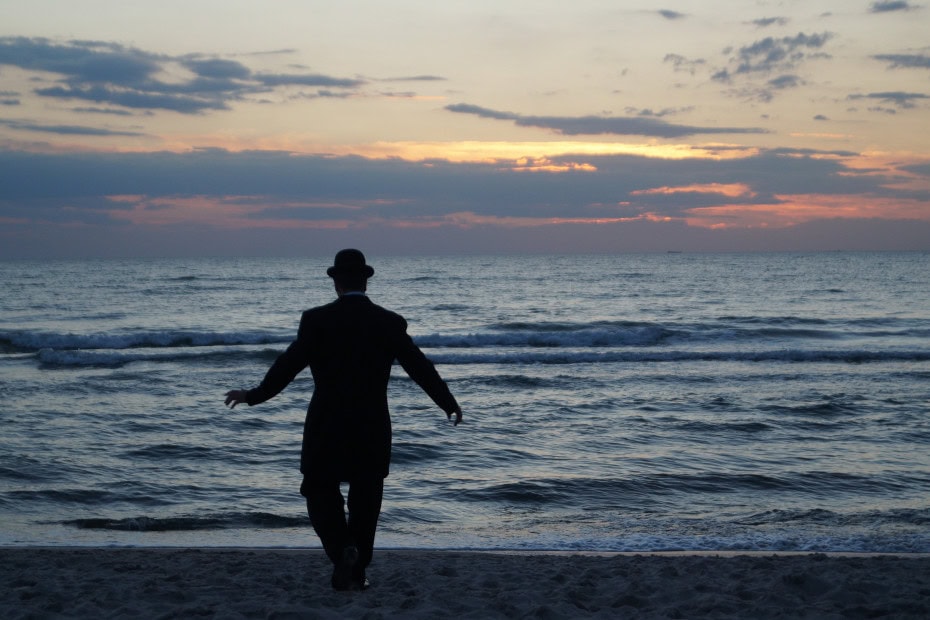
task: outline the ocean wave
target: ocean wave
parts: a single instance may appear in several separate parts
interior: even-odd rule
[[[902,525],[925,526],[930,525],[930,508],[890,508],[883,510],[872,510],[849,513],[843,513],[822,509],[773,509],[737,519],[733,522],[742,525],[811,524],[847,527],[853,525],[869,526],[876,527],[880,525]]]
[[[53,367],[120,367],[137,362],[187,362],[194,363],[203,362],[212,363],[226,359],[241,360],[248,356],[271,362],[283,351],[283,347],[279,349],[265,349],[257,351],[243,351],[234,347],[210,347],[205,345],[200,348],[110,350],[66,350],[42,349],[35,355],[42,366]]]
[[[560,521],[558,515],[540,517],[530,536],[523,529],[516,536],[498,535],[490,539],[477,535],[469,546],[469,537],[459,530],[442,548],[608,552],[705,551],[859,552],[872,553],[928,553],[930,541],[922,528],[926,523],[926,509],[892,509],[843,514],[824,510],[798,511],[773,511],[752,517],[737,518],[729,521],[698,521],[673,517],[657,519],[643,515],[623,517],[608,530],[589,533]],[[133,538],[134,544],[165,545],[164,533],[233,531],[235,536],[243,536],[237,531],[256,530],[310,529],[310,523],[305,515],[285,516],[264,512],[217,512],[166,517],[141,516],[122,518],[92,517],[59,521],[55,524],[79,529],[109,532],[160,533],[150,544],[144,539]],[[422,541],[422,533],[412,539],[402,536],[412,528],[419,532],[446,521],[442,514],[427,510],[392,507],[384,513],[380,536],[386,547],[416,548]]]
[[[446,453],[441,447],[430,444],[423,443],[395,441],[392,449],[391,462],[396,465],[401,465],[409,463],[417,463],[432,460],[436,460],[442,458]]]
[[[0,331],[0,351],[14,353],[30,353],[46,350],[119,350],[141,348],[169,348],[202,347],[224,345],[270,344],[289,343],[293,338],[293,334],[276,334],[265,331],[222,332],[186,330],[156,330],[114,334],[106,333],[79,334],[18,331]]]
[[[18,482],[22,481],[31,482],[43,482],[50,479],[50,478],[30,468],[16,468],[0,466],[0,479],[4,479]]]
[[[578,348],[601,349],[619,347],[644,348],[707,344],[718,345],[750,343],[782,343],[841,340],[851,338],[885,340],[889,338],[922,339],[930,336],[930,324],[917,320],[876,319],[831,323],[821,320],[786,317],[766,319],[730,317],[726,320],[691,323],[679,322],[596,321],[592,322],[513,322],[493,323],[466,333],[413,334],[415,341],[422,347],[440,349],[473,349],[493,347],[526,348]],[[292,330],[259,329],[236,331],[185,329],[140,329],[136,331],[81,333],[0,329],[0,353],[32,353],[42,350],[118,350],[144,348],[178,349],[227,345],[286,344],[296,336]]]
[[[775,316],[739,315],[723,315],[717,318],[719,321],[728,323],[745,324],[788,325],[825,325],[829,323],[826,319],[805,317],[790,315]]]
[[[261,512],[230,512],[214,514],[167,517],[150,517],[144,516],[119,519],[97,518],[85,518],[61,521],[60,524],[83,529],[152,532],[171,532],[205,530],[258,528],[265,529],[309,527],[310,523],[306,516],[300,517],[290,517]]]
[[[579,506],[591,509],[607,507],[631,502],[642,503],[657,503],[661,497],[681,494],[706,496],[764,492],[768,494],[813,495],[821,497],[882,495],[891,490],[902,490],[930,487],[930,479],[918,472],[888,472],[879,477],[827,471],[797,472],[784,471],[777,474],[702,472],[692,474],[674,473],[649,473],[626,478],[559,478],[529,479],[468,489],[458,489],[442,492],[460,501],[490,502],[494,504],[564,506]]]
[[[440,349],[427,351],[431,361],[441,365],[477,365],[498,364],[521,365],[553,365],[635,363],[715,362],[847,363],[852,364],[930,361],[930,350],[916,349],[882,351],[861,349],[823,350],[788,350],[784,349],[748,351],[736,350],[586,350],[572,349],[512,350],[501,351],[488,348],[477,351],[451,352]],[[266,362],[273,361],[285,347],[245,350],[232,346],[205,346],[197,348],[105,350],[65,350],[43,349],[34,354],[41,364],[48,367],[118,367],[137,362],[170,362],[213,363],[222,359],[239,360],[250,357]],[[514,379],[503,378],[508,383]]]
[[[690,324],[673,322],[665,324],[629,321],[563,322],[499,322],[472,333],[416,335],[414,340],[429,352],[431,358],[439,364],[560,364],[709,361],[714,362],[820,362],[859,363],[899,361],[917,362],[930,360],[930,349],[913,343],[925,328],[918,322],[885,323],[901,340],[888,341],[889,331],[881,332],[881,347],[869,347],[861,341],[869,334],[844,332],[839,328],[791,317],[775,318],[759,325],[757,320],[729,318],[722,326],[712,322]],[[89,366],[116,367],[139,361],[207,361],[229,356],[254,356],[263,360],[274,359],[295,336],[290,330],[205,331],[190,329],[158,329],[133,332],[80,334],[0,329],[0,355],[35,355],[41,365],[53,367]],[[842,347],[842,340],[853,336],[855,347]],[[249,350],[256,345],[273,345],[273,349]],[[869,327],[874,328],[875,320],[869,319]]]
[[[641,362],[685,362],[698,361],[721,362],[794,362],[809,363],[830,362],[837,363],[918,362],[930,361],[930,349],[880,351],[860,349],[836,350],[794,350],[778,349],[751,351],[729,350],[675,350],[641,351],[618,350],[606,351],[526,351],[459,353],[433,352],[429,357],[438,364],[590,364]]]
[[[18,502],[44,502],[52,504],[108,504],[121,498],[120,493],[111,491],[98,489],[72,488],[64,489],[13,490],[5,494],[5,498]]]
[[[528,324],[508,324],[491,327],[487,332],[464,334],[434,334],[417,337],[417,342],[422,346],[440,348],[469,348],[495,346],[552,348],[567,347],[655,346],[676,336],[684,338],[686,332],[653,324],[596,324],[581,325],[548,323]]]
[[[493,346],[526,347],[580,347],[599,348],[625,346],[638,347],[667,346],[675,344],[767,342],[825,341],[835,341],[852,338],[885,339],[889,338],[922,339],[930,336],[930,327],[910,322],[881,330],[863,330],[848,324],[840,324],[815,328],[809,326],[769,324],[748,327],[743,325],[707,323],[643,323],[622,321],[579,324],[567,323],[511,323],[492,325],[480,331],[462,334],[429,334],[416,336],[419,345],[438,348],[471,348]]]
[[[125,456],[131,458],[141,458],[154,460],[169,459],[206,459],[212,457],[212,450],[205,446],[196,446],[172,444],[159,444],[157,445],[147,446],[133,449],[125,452]]]

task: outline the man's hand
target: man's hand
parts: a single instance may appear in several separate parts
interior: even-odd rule
[[[461,423],[463,418],[461,408],[457,406],[453,412],[451,413],[447,413],[447,417],[451,422],[452,418],[452,414],[454,412],[455,416],[454,427]]]
[[[231,408],[234,408],[238,404],[246,402],[246,398],[247,390],[232,390],[227,392],[225,396],[225,404]]]

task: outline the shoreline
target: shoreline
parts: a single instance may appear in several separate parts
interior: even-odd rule
[[[930,552],[868,551],[773,550],[646,550],[624,551],[596,550],[478,548],[440,547],[375,547],[375,554],[384,552],[399,553],[449,553],[503,555],[577,556],[603,557],[625,556],[629,557],[644,556],[671,557],[748,557],[813,556],[840,557],[888,557],[930,559]],[[313,553],[322,552],[322,547],[272,546],[227,546],[217,545],[201,546],[179,545],[103,545],[94,543],[86,545],[72,544],[63,545],[33,544],[0,544],[0,552],[19,549],[44,550],[159,551],[185,551],[283,552]]]
[[[368,573],[373,585],[367,592],[333,592],[329,585],[331,566],[319,548],[11,547],[0,547],[0,614],[5,618],[51,617],[88,618],[160,617],[383,618],[401,617],[546,618],[610,617],[639,618],[860,618],[873,617],[922,618],[930,616],[930,554],[860,554],[805,552],[627,552],[412,550],[377,549]]]

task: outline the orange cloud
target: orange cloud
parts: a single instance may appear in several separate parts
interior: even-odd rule
[[[692,226],[707,228],[782,228],[820,219],[871,219],[878,218],[885,219],[930,221],[930,203],[925,201],[862,195],[833,195],[799,194],[797,195],[777,195],[778,203],[760,204],[724,205],[689,209],[685,221]]]
[[[461,212],[434,218],[391,222],[387,225],[399,228],[431,228],[450,225],[466,228],[477,226],[500,226],[510,228],[519,228],[572,224],[597,225],[639,221],[665,222],[672,221],[672,218],[649,213],[628,217],[606,218],[545,218],[481,215],[470,212]]]
[[[254,151],[282,151],[300,155],[358,156],[373,159],[400,159],[414,162],[441,160],[456,163],[485,163],[514,162],[523,158],[530,159],[595,156],[628,155],[659,159],[679,160],[694,159],[729,160],[750,157],[758,154],[758,149],[724,144],[709,144],[697,146],[689,144],[667,144],[655,142],[635,143],[580,141],[430,141],[424,142],[400,141],[351,144],[337,144],[320,142],[314,136],[297,133],[290,133],[285,135],[263,136],[246,136],[215,134],[178,134],[162,136],[158,147],[126,146],[119,151],[153,151],[187,152],[201,148],[220,148],[231,152]]]
[[[925,154],[872,152],[866,152],[859,156],[848,159],[845,163],[847,171],[838,173],[842,176],[861,176],[884,177],[890,180],[882,185],[890,189],[925,192],[930,191],[930,179],[927,175],[909,171],[905,167],[912,166],[925,166],[930,164],[930,159]]]
[[[483,226],[521,228],[566,225],[598,225],[640,221],[663,222],[682,220],[690,226],[705,228],[784,228],[819,219],[881,219],[930,221],[930,204],[926,201],[875,196],[797,194],[776,196],[777,201],[765,204],[729,204],[688,209],[682,218],[649,213],[626,217],[546,217],[487,215],[466,211],[442,215],[389,219],[364,214],[365,207],[374,204],[393,204],[397,201],[293,203],[274,203],[280,215],[268,217],[263,214],[268,205],[258,196],[195,196],[153,198],[131,195],[113,195],[110,200],[127,208],[107,212],[115,219],[142,226],[201,225],[224,229],[343,229],[375,226],[403,229],[425,229],[449,226],[464,228]],[[731,196],[754,195],[739,184],[716,186],[712,185],[642,190],[651,193],[676,193],[680,191],[706,191]],[[286,209],[340,209],[347,215],[343,218],[311,219],[288,216]]]
[[[532,158],[528,158],[524,157],[517,160],[516,165],[508,169],[520,172],[524,171],[535,172],[547,172],[556,173],[572,171],[593,172],[597,171],[596,167],[587,163],[582,163],[568,162],[560,164],[553,163],[548,157]]]
[[[666,186],[642,190],[638,190],[630,192],[633,195],[669,195],[681,193],[696,193],[717,194],[734,198],[746,196],[753,197],[757,194],[752,191],[748,185],[741,183],[724,184],[716,183],[710,183],[708,184],[694,184],[686,186]]]
[[[143,195],[111,195],[106,198],[112,202],[123,203],[137,203],[143,201],[146,197]]]
[[[632,155],[650,158],[678,160],[691,159],[741,159],[758,153],[757,149],[743,148],[734,148],[730,145],[712,144],[701,146],[682,144],[559,141],[544,142],[490,141],[452,141],[448,142],[380,142],[369,144],[326,148],[326,152],[335,155],[358,155],[372,159],[399,158],[407,161],[442,160],[458,163],[491,163],[570,157],[621,155]]]
[[[208,196],[148,198],[144,196],[121,195],[108,197],[110,201],[132,205],[130,209],[122,211],[117,210],[112,213],[113,217],[141,225],[171,225],[183,223],[194,224],[213,224],[221,222],[227,224],[232,221],[241,219],[259,210],[258,206],[241,203],[241,197],[221,197],[217,198]]]

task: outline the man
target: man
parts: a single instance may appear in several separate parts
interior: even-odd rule
[[[276,359],[259,386],[250,390],[231,390],[226,395],[225,403],[233,408],[238,403],[259,404],[279,394],[303,368],[310,366],[315,386],[305,420],[301,458],[302,488],[312,525],[334,567],[331,583],[336,590],[360,590],[369,586],[364,572],[371,560],[377,522],[380,513],[384,478],[388,475],[391,449],[391,425],[387,399],[387,387],[393,361],[397,359],[407,373],[450,418],[455,414],[455,426],[462,421],[462,411],[438,372],[406,332],[407,323],[401,316],[376,305],[366,296],[367,280],[375,273],[360,250],[346,249],[338,252],[327,274],[332,277],[338,298],[333,302],[303,312],[296,340]],[[339,483],[348,482],[348,521]]]

